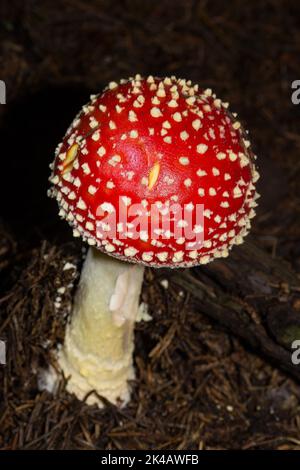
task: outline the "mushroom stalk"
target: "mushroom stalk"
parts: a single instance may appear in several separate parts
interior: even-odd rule
[[[134,341],[134,325],[139,312],[139,300],[143,278],[144,266],[128,264],[102,254],[94,248],[90,248],[85,261],[77,293],[75,298],[71,322],[67,325],[64,344],[59,353],[58,362],[66,378],[68,378],[67,389],[81,399],[93,390],[113,403],[121,402],[123,406],[130,400],[130,386],[127,381],[134,379],[133,357]],[[95,394],[91,394],[86,401],[90,404],[96,403],[101,407],[101,402]]]

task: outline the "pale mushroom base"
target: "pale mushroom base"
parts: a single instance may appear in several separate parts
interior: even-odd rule
[[[134,324],[139,314],[139,301],[144,271],[144,266],[130,264],[122,262],[100,253],[96,249],[90,248],[85,261],[77,293],[75,298],[71,322],[67,325],[64,345],[58,353],[58,363],[66,378],[68,391],[75,394],[78,399],[83,400],[91,391],[97,391],[88,396],[87,403],[103,406],[103,402],[98,398],[97,394],[116,404],[125,405],[130,400],[130,384],[127,382],[135,378],[133,363],[134,335]]]

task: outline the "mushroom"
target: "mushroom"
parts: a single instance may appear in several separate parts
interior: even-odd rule
[[[92,96],[90,101],[75,118],[58,148],[52,170],[50,195],[57,199],[61,215],[73,228],[74,237],[80,237],[90,245],[74,302],[72,318],[66,329],[64,344],[57,354],[58,364],[68,379],[67,389],[81,399],[94,389],[98,393],[88,395],[88,403],[102,404],[97,394],[114,403],[126,404],[130,398],[130,380],[134,378],[133,357],[133,336],[135,322],[139,316],[139,301],[145,266],[179,268],[205,264],[219,257],[226,257],[233,245],[242,243],[250,228],[250,220],[255,216],[256,198],[255,183],[259,176],[255,167],[255,157],[250,149],[250,143],[236,116],[228,111],[228,104],[216,98],[210,89],[203,90],[188,80],[137,76],[119,82],[111,82],[102,94]]]

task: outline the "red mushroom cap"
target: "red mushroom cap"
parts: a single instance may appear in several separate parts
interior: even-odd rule
[[[189,81],[173,77],[163,79],[136,75],[134,79],[124,80],[119,83],[111,82],[101,95],[92,96],[90,101],[74,120],[57,150],[51,178],[52,185],[51,196],[56,197],[60,207],[60,215],[68,220],[73,227],[75,236],[81,236],[90,244],[115,257],[156,267],[162,266],[181,267],[207,263],[215,258],[228,255],[228,250],[235,244],[240,244],[250,228],[250,219],[254,217],[257,195],[254,184],[259,177],[254,164],[255,157],[250,149],[250,144],[240,124],[227,108],[228,104],[222,102],[208,89],[203,91]],[[200,219],[196,219],[195,207],[201,212]]]

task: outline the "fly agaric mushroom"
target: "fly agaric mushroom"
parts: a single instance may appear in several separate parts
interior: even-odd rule
[[[81,399],[93,389],[113,403],[127,403],[130,396],[129,380],[135,378],[132,361],[134,324],[139,313],[139,299],[143,277],[144,266],[177,268],[205,264],[219,257],[226,257],[234,244],[240,244],[250,228],[250,220],[255,214],[256,201],[255,183],[259,177],[254,164],[255,157],[251,151],[247,135],[234,115],[228,111],[228,104],[221,101],[209,89],[203,90],[185,79],[142,77],[138,74],[133,78],[110,83],[103,93],[92,97],[72,123],[57,151],[52,170],[50,195],[56,198],[60,207],[60,216],[68,221],[74,230],[74,236],[81,237],[91,246],[84,264],[70,324],[66,328],[65,343],[58,353],[58,363],[68,380],[67,389]],[[202,209],[201,223],[187,217],[199,205]],[[101,404],[96,396],[90,394],[88,402]],[[190,229],[189,238],[177,230],[184,230],[188,224]],[[185,208],[184,216],[180,208]]]

